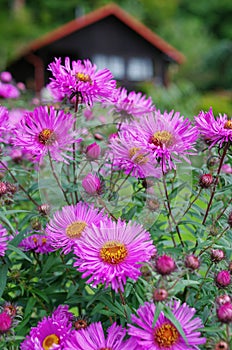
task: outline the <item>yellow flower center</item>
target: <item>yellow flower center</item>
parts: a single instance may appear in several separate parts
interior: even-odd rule
[[[179,338],[179,334],[176,328],[172,325],[168,323],[164,323],[164,324],[155,330],[154,338],[155,340],[161,348],[169,347],[176,343]]]
[[[38,243],[38,239],[35,237],[34,237],[31,239],[35,242],[33,243]]]
[[[47,238],[42,238],[42,244],[46,244],[47,240]]]
[[[126,256],[127,258],[128,252],[126,246],[122,243],[115,241],[108,241],[100,250],[100,256],[103,261],[109,264],[114,265],[118,264],[125,260]]]
[[[44,145],[49,145],[53,144],[56,139],[55,132],[54,134],[53,130],[47,129],[43,129],[45,130],[42,130],[39,134],[38,138],[40,143]]]
[[[146,164],[148,161],[148,157],[144,157],[146,156],[142,153],[140,153],[136,156],[135,156],[140,150],[140,148],[136,147],[132,147],[134,148],[129,149],[129,158],[132,159],[133,157],[133,162],[137,164]]]
[[[113,349],[108,347],[106,348],[101,348],[98,350],[111,350]]]
[[[74,239],[76,238],[80,238],[83,231],[87,225],[84,221],[76,221],[67,226],[66,231],[66,235],[70,238]]]
[[[60,343],[60,339],[55,334],[51,334],[47,336],[43,341],[42,346],[44,350],[48,350],[51,349],[54,344],[58,344]]]
[[[224,129],[232,129],[232,120],[227,120],[225,124],[224,125]]]
[[[151,138],[151,142],[156,146],[160,146],[161,146],[161,148],[164,143],[166,147],[173,145],[174,141],[173,135],[169,132],[164,130],[162,131],[157,131],[156,134],[155,132]]]
[[[91,85],[92,81],[89,75],[87,74],[81,73],[77,72],[79,73],[76,73],[76,77],[78,81],[87,82],[89,82]]]
[[[82,319],[80,319],[74,322],[74,326],[76,330],[83,329],[87,328],[88,324],[86,320]]]

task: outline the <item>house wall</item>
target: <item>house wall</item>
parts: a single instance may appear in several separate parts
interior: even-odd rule
[[[123,85],[130,89],[135,88],[136,84],[142,80],[151,80],[156,84],[166,85],[166,74],[169,62],[168,57],[127,26],[112,15],[101,20],[82,29],[53,42],[47,46],[43,47],[34,53],[41,58],[44,66],[44,84],[49,82],[50,73],[47,69],[48,64],[54,60],[54,57],[64,57],[68,56],[73,60],[89,58],[96,63],[110,65],[106,67],[115,71],[115,78]],[[20,65],[20,73],[17,66],[13,73],[16,79],[19,75],[22,82],[23,78],[22,70],[24,70],[24,77],[30,80],[31,70],[25,71],[25,60],[17,63]],[[97,68],[104,68],[99,66]]]

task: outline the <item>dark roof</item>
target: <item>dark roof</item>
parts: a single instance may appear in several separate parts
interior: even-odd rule
[[[67,36],[72,33],[99,21],[111,15],[115,16],[117,18],[126,25],[136,32],[147,41],[164,53],[179,64],[183,63],[185,59],[184,55],[170,45],[160,37],[135,18],[120,8],[120,7],[113,3],[109,4],[81,17],[77,18],[37,39],[28,45],[24,51],[20,56],[23,56],[28,53],[39,49],[46,46],[55,41],[62,38]]]

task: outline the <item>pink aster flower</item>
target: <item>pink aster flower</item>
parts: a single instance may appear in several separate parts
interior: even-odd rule
[[[39,234],[35,234],[25,238],[20,242],[19,247],[20,247],[25,251],[33,251],[37,253],[43,254],[47,254],[55,250],[55,248],[51,245],[51,241],[49,236]]]
[[[0,256],[4,256],[7,249],[7,243],[9,239],[10,238],[6,229],[0,224]]]
[[[124,350],[135,350],[135,345],[129,340],[124,340],[126,333],[126,329],[123,329],[122,326],[119,326],[114,323],[107,329],[107,336],[105,336],[101,322],[91,323],[87,328],[74,331],[66,342],[65,347],[66,350],[78,349],[79,350],[97,350],[101,349]]]
[[[13,85],[8,83],[4,83],[0,82],[0,98],[10,99],[10,98],[14,99],[19,97],[20,95],[20,93],[18,89]]]
[[[40,161],[49,151],[52,158],[56,161],[63,161],[67,162],[68,155],[67,154],[68,151],[72,151],[71,144],[82,141],[78,137],[77,132],[73,132],[73,128],[75,121],[71,114],[66,114],[62,111],[56,111],[54,107],[41,106],[34,109],[35,111],[26,113],[25,116],[17,126],[15,133],[14,145],[19,146],[31,153],[36,161]]]
[[[61,211],[58,211],[54,213],[53,217],[48,224],[46,228],[46,233],[50,238],[53,246],[57,249],[62,248],[63,253],[66,254],[73,250],[73,247],[79,245],[80,238],[83,236],[85,240],[85,237],[87,228],[92,226],[93,223],[98,226],[100,221],[104,219],[103,212],[93,208],[95,206],[80,202],[78,204],[69,206],[64,206]]]
[[[5,83],[9,83],[12,79],[12,77],[11,73],[7,71],[4,71],[0,73],[0,80]]]
[[[107,100],[112,98],[112,93],[116,86],[116,81],[112,79],[113,77],[111,72],[107,69],[99,70],[97,71],[96,65],[92,64],[88,59],[83,61],[79,60],[70,62],[69,56],[65,60],[65,65],[61,65],[61,58],[55,58],[55,62],[51,63],[48,68],[52,72],[53,76],[51,79],[51,83],[49,84],[51,88],[59,90],[61,94],[65,94],[69,98],[71,99],[75,96],[80,99],[80,102],[90,106],[92,106],[94,101],[101,101]]]
[[[156,160],[152,159],[151,155],[146,148],[141,146],[131,134],[125,130],[124,130],[118,134],[118,138],[112,138],[110,142],[110,146],[111,155],[113,159],[113,166],[124,171],[126,175],[127,173],[134,177],[138,177],[143,178],[147,176],[161,177],[161,170]]]
[[[72,323],[68,314],[67,314],[65,309],[61,308],[57,312],[55,311],[51,317],[45,317],[38,323],[37,327],[32,327],[29,334],[21,344],[20,347],[21,350],[28,350],[57,349],[62,350],[60,349],[65,349],[64,346],[66,338],[70,335],[71,331]]]
[[[150,235],[140,224],[131,222],[127,223],[120,220],[117,223],[110,220],[100,222],[100,227],[94,225],[86,230],[85,240],[80,241],[79,249],[74,248],[74,253],[80,256],[74,264],[82,274],[83,278],[89,277],[86,283],[92,283],[93,287],[103,282],[107,288],[109,284],[116,291],[124,289],[123,285],[126,283],[126,279],[130,278],[136,281],[141,274],[140,269],[143,263],[149,261],[151,257],[156,251],[152,241]]]
[[[148,98],[140,92],[136,93],[135,91],[128,92],[125,87],[121,87],[116,90],[116,91],[114,95],[113,103],[114,107],[112,109],[115,113],[120,115],[121,117],[128,118],[139,117],[143,115],[144,114],[154,111],[155,108],[152,101],[151,97]]]
[[[212,106],[207,113],[202,111],[195,117],[195,121],[200,133],[207,142],[210,143],[210,148],[218,143],[221,148],[224,143],[232,142],[232,120],[228,118],[226,114],[222,115],[221,114],[215,119],[213,113]]]
[[[182,306],[178,300],[169,305],[175,318],[180,324],[188,342],[187,345],[184,340],[173,323],[166,317],[162,310],[154,326],[153,323],[156,306],[151,302],[147,302],[137,310],[138,317],[134,315],[131,316],[131,320],[136,325],[129,325],[129,329],[128,332],[131,336],[141,347],[141,349],[152,350],[180,350],[199,349],[198,345],[206,343],[206,339],[202,337],[198,329],[203,327],[202,321],[198,318],[192,318],[195,314],[196,310],[189,307],[185,302]]]
[[[175,163],[181,161],[180,158],[182,158],[189,163],[190,162],[187,156],[192,154],[191,152],[194,148],[194,144],[197,138],[198,134],[196,127],[193,127],[188,119],[184,119],[179,112],[172,111],[169,113],[165,111],[162,115],[159,110],[146,116],[140,118],[140,120],[133,123],[131,132],[136,135],[138,142],[150,152],[156,159],[161,161],[163,171],[166,172],[166,163],[170,169],[175,168]]]

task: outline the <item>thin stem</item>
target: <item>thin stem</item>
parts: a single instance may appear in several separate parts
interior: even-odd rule
[[[117,223],[118,220],[110,211],[107,207],[105,203],[102,199],[101,197],[100,199],[99,195],[97,198],[99,203],[108,213]]]
[[[219,236],[215,237],[215,238],[211,244],[203,249],[202,249],[198,255],[198,257],[201,255],[207,250],[212,247],[215,243],[219,241],[219,240],[230,227],[228,225],[220,234]]]
[[[220,161],[216,176],[216,177],[213,188],[211,194],[211,195],[206,211],[205,215],[203,219],[202,224],[204,225],[208,216],[211,205],[215,194],[217,185],[219,180],[219,176],[221,169],[222,166],[228,149],[230,145],[230,142],[228,142],[225,146]]]
[[[220,219],[227,209],[228,207],[232,202],[232,197],[227,204],[227,208],[225,205],[225,208],[223,210],[218,216],[215,220],[216,223],[219,219]]]
[[[202,281],[198,289],[198,294],[197,292],[196,298],[199,299],[200,293],[205,280],[213,264],[213,263],[212,261],[210,265],[209,265],[204,277],[204,279],[202,279]]]
[[[183,214],[183,218],[185,216],[188,211],[189,211],[192,206],[196,201],[199,197],[202,191],[202,189],[201,187],[198,193],[194,199],[193,198],[192,202],[189,203],[189,205]]]
[[[125,308],[126,304],[124,296],[121,290],[122,289],[119,289],[119,293],[120,299],[124,309],[124,313],[127,320],[128,321],[129,321],[127,313]]]
[[[52,172],[55,179],[58,185],[58,186],[62,192],[64,196],[65,200],[69,206],[69,204],[70,204],[68,199],[67,196],[67,195],[62,187],[62,186],[55,171],[52,161],[51,157],[50,152],[48,152],[50,165],[51,167]]]
[[[168,211],[169,215],[171,218],[175,226],[175,228],[177,232],[180,242],[182,246],[183,247],[184,247],[184,243],[181,236],[179,228],[172,213],[172,212],[169,199],[167,187],[165,179],[165,174],[162,168],[163,174],[163,178],[162,176],[163,182],[164,190],[167,203]]]
[[[129,173],[124,179],[117,189],[117,192],[121,189],[124,184],[130,176],[133,169],[129,172]],[[113,191],[112,193],[109,197],[108,199],[109,201],[112,197],[113,195]]]
[[[8,167],[1,161],[0,162],[0,163],[9,173],[12,178],[15,182],[16,183],[17,183],[19,187],[26,195],[29,199],[34,205],[39,206],[39,205],[31,196],[24,188],[17,180],[16,178]]]

